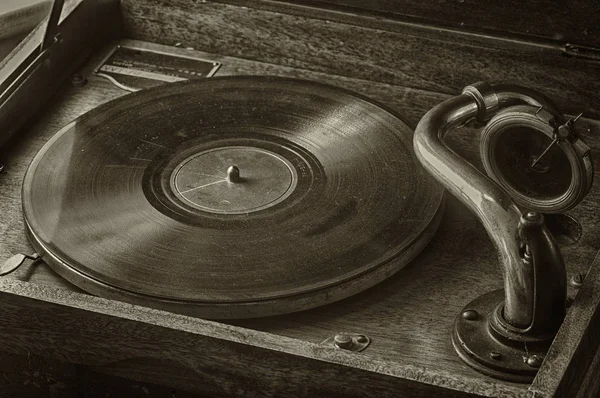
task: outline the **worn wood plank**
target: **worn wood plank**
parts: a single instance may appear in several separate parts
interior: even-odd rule
[[[594,397],[600,396],[600,349],[596,351],[596,352],[592,362],[587,370],[585,377],[577,393],[577,398],[581,398]]]
[[[11,397],[27,396],[34,398],[68,396],[75,396],[79,390],[76,382],[77,366],[70,364],[66,364],[56,360],[41,357],[30,353],[21,356],[5,352],[0,352],[0,389],[2,396]]]
[[[218,396],[235,394],[249,396],[374,396],[390,397],[400,395],[417,397],[436,396],[445,397],[470,396],[474,393],[490,396],[520,396],[524,388],[464,377],[411,365],[403,365],[368,356],[269,334],[102,299],[94,297],[2,278],[0,282],[0,305],[3,321],[0,325],[0,348],[9,352],[20,353],[50,354],[60,360],[114,369],[126,376],[148,378],[168,386],[174,383],[191,391],[205,392]],[[131,374],[133,367],[142,370]],[[61,350],[50,349],[59,345]]]
[[[600,17],[600,9],[595,1],[559,2],[548,0],[524,1],[512,0],[502,2],[469,0],[453,1],[444,0],[426,1],[394,0],[320,0],[318,1],[301,1],[300,3],[316,6],[338,6],[343,9],[352,8],[359,12],[373,12],[391,17],[406,18],[417,21],[476,31],[490,31],[498,34],[515,33],[560,41],[587,43],[594,45],[600,44],[600,31],[596,25]],[[299,2],[287,0],[289,4]]]
[[[594,360],[595,355],[600,344],[600,266],[600,252],[596,257],[574,302],[568,312],[564,322],[556,337],[543,365],[529,389],[544,396],[566,397],[574,393],[584,381],[587,371]]]
[[[546,92],[568,111],[574,113],[582,111],[590,115],[600,116],[600,101],[596,94],[600,89],[600,64],[566,57],[554,46],[521,44],[511,40],[495,40],[485,37],[417,26],[373,17],[352,15],[347,13],[293,7],[279,12],[256,8],[209,2],[126,0],[122,3],[126,37],[174,45],[177,41],[200,50],[298,68],[450,94],[460,91],[465,85],[482,80],[492,82],[509,82],[525,85]]]
[[[128,379],[97,372],[81,365],[62,362],[30,353],[26,355],[19,355],[6,352],[0,352],[0,390],[3,397],[54,398],[82,397],[89,398],[127,397],[134,398],[201,398],[206,396],[187,392],[169,387],[161,386],[151,383]]]

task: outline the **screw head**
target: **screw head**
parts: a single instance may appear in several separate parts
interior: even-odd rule
[[[349,349],[352,345],[352,337],[348,335],[344,334],[339,334],[334,336],[334,343],[338,348],[345,349]]]
[[[71,84],[75,87],[81,87],[83,86],[87,83],[87,79],[82,75],[78,73],[76,73],[71,76]]]
[[[541,216],[542,215],[538,213],[533,211],[527,211],[523,216],[523,218],[527,221],[533,222],[537,222],[540,220]]]
[[[477,319],[479,315],[477,311],[473,310],[466,310],[462,312],[462,317],[466,320],[472,321]]]
[[[579,287],[582,285],[585,278],[583,274],[582,273],[578,273],[574,275],[573,275],[570,281],[570,284],[574,287]]]
[[[360,335],[356,337],[356,341],[361,344],[367,343],[368,342],[368,338],[367,337],[363,335]]]
[[[533,368],[537,368],[536,369],[540,367],[543,361],[543,358],[542,358],[537,355],[532,355],[528,357],[526,361],[527,365]]]
[[[559,140],[563,140],[567,139],[570,135],[571,133],[570,128],[569,128],[571,123],[567,123],[569,124],[562,125],[558,127],[557,132],[557,133]]]
[[[499,360],[502,358],[502,354],[500,352],[496,351],[492,351],[490,354],[490,356],[492,359]]]

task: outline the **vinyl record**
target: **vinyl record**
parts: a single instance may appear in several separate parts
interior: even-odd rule
[[[168,85],[128,95],[97,108],[63,128],[38,152],[26,174],[23,191],[24,216],[32,243],[51,267],[75,285],[97,295],[187,314],[211,318],[239,318],[271,315],[314,307],[355,294],[387,278],[413,259],[432,238],[441,216],[442,190],[420,167],[412,150],[412,131],[398,117],[369,100],[347,91],[314,82],[270,77],[224,77]]]

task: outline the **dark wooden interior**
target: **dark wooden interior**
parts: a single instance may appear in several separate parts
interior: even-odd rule
[[[361,13],[371,12],[375,15],[382,15],[387,18],[448,27],[475,32],[483,32],[504,36],[512,34],[561,43],[574,43],[595,45],[599,43],[600,33],[595,25],[600,15],[600,9],[592,2],[586,1],[561,3],[549,0],[523,1],[505,1],[501,2],[464,0],[453,1],[441,0],[421,2],[398,0],[317,0],[315,1],[286,1],[290,3],[301,3],[316,7],[329,7]]]
[[[453,319],[469,301],[482,294],[502,287],[502,272],[490,241],[476,218],[456,199],[448,196],[443,221],[434,239],[418,258],[390,279],[349,299],[308,311],[263,319],[211,322],[92,297],[65,281],[43,264],[22,267],[8,277],[0,277],[0,349],[18,361],[28,354],[59,361],[53,374],[62,375],[67,385],[83,374],[92,381],[107,373],[167,387],[152,390],[158,397],[169,392],[168,388],[217,396],[233,395],[254,396],[520,396],[588,396],[596,391],[600,355],[595,355],[600,343],[600,264],[592,265],[600,246],[600,187],[596,184],[583,202],[568,214],[580,222],[584,233],[577,243],[562,246],[568,277],[591,270],[582,288],[568,288],[573,304],[563,327],[536,380],[530,385],[499,381],[472,370],[457,357],[450,341]],[[297,2],[224,0],[213,2],[186,0],[122,0],[118,9],[113,1],[103,1],[103,40],[89,42],[56,79],[57,92],[0,152],[6,172],[0,176],[2,198],[0,258],[32,252],[23,224],[20,199],[23,174],[34,155],[62,126],[96,106],[128,93],[91,73],[109,48],[108,37],[190,47],[223,64],[216,76],[248,74],[274,75],[314,80],[353,90],[396,110],[413,128],[428,109],[477,81],[508,82],[535,88],[552,97],[567,114],[584,113],[579,130],[594,152],[600,149],[600,61],[565,55],[565,44],[598,45],[600,33],[593,23],[598,20],[598,6],[591,0],[570,9],[548,1],[502,4],[465,0],[428,2],[342,0]],[[363,353],[346,353],[319,345],[322,341],[340,331],[363,333],[373,341]],[[463,128],[453,133],[450,142],[456,151],[479,166],[477,131]],[[74,70],[89,78],[85,87],[73,87],[67,78]],[[16,389],[12,382],[0,380],[0,386]],[[85,0],[79,7],[91,7],[93,0]],[[600,168],[600,156],[594,157],[596,171]],[[72,23],[69,31],[84,28]]]

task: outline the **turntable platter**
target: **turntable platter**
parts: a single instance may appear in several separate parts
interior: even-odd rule
[[[442,189],[419,167],[412,149],[412,131],[398,117],[369,100],[347,91],[314,82],[269,77],[224,77],[168,85],[132,94],[98,107],[62,129],[37,154],[24,177],[23,200],[25,221],[33,245],[52,268],[79,287],[101,296],[208,318],[237,318],[263,316],[306,309],[347,297],[378,283],[403,267],[423,249],[434,233],[441,217]]]

